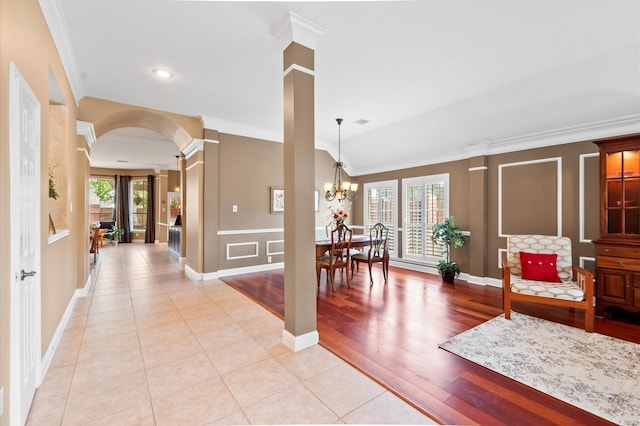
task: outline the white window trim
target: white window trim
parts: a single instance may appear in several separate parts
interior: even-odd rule
[[[367,217],[368,193],[368,189],[372,188],[393,187],[395,188],[395,196],[393,213],[395,222],[391,231],[393,234],[393,241],[395,241],[393,249],[389,251],[390,257],[397,257],[398,236],[399,232],[398,201],[398,179],[391,180],[365,183],[363,189],[364,193],[363,200],[363,223],[364,233],[370,232],[366,228],[365,217]]]
[[[412,185],[434,183],[445,181],[445,190],[444,213],[445,217],[449,217],[450,187],[450,174],[447,173],[432,175],[402,179],[402,188],[403,202],[406,203],[407,199],[406,195],[407,191],[407,186]],[[403,208],[403,239],[402,243],[403,251],[403,259],[405,259],[421,263],[430,263],[439,261],[441,258],[433,256],[419,256],[409,255],[405,252],[408,246],[406,241],[408,233],[407,231],[411,228],[408,224],[407,211],[406,204]],[[425,234],[425,238],[429,238],[431,237]]]

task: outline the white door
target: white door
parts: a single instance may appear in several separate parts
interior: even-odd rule
[[[11,181],[11,272],[12,276],[11,299],[11,351],[10,422],[12,426],[24,424],[40,378],[41,345],[40,302],[40,105],[33,92],[15,65],[10,63],[10,105],[9,114]]]

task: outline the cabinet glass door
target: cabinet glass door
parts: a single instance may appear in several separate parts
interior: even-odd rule
[[[640,151],[635,150],[610,153],[606,155],[606,206],[607,232],[611,234],[640,234]]]

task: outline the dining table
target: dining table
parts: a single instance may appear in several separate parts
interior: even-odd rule
[[[316,257],[320,257],[327,251],[331,248],[331,238],[325,238],[315,239]],[[369,235],[360,234],[352,235],[351,242],[351,248],[357,248],[366,247],[370,245],[370,239]]]

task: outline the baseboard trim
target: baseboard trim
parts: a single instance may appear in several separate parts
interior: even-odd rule
[[[295,352],[297,352],[307,348],[315,345],[319,343],[319,334],[317,330],[298,336],[295,336],[285,329],[282,334],[282,339],[284,344]]]
[[[73,294],[52,337],[49,345],[41,361],[40,370],[40,374],[38,378],[38,387],[41,385],[43,380],[47,373],[66,327],[70,319],[77,300],[79,298],[87,296],[92,282],[90,274],[84,287],[76,290]]]

